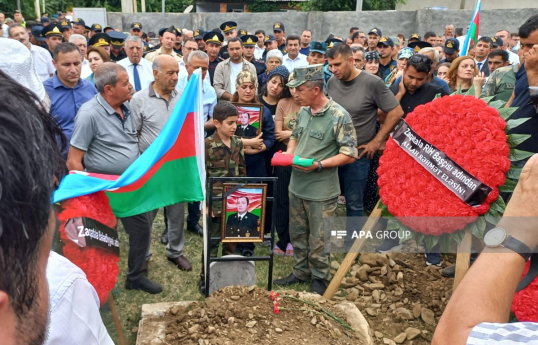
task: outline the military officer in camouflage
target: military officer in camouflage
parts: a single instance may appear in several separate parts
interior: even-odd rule
[[[302,107],[297,116],[296,126],[290,138],[286,154],[294,154],[306,158],[314,158],[314,163],[311,167],[305,168],[294,165],[289,186],[290,208],[290,238],[294,248],[294,258],[295,262],[293,271],[288,277],[275,280],[275,284],[284,286],[311,280],[311,292],[323,294],[331,278],[329,256],[324,250],[325,232],[333,229],[324,227],[324,222],[334,217],[340,192],[337,167],[355,162],[358,157],[356,133],[349,113],[341,106],[325,96],[323,65],[319,64],[294,69],[294,80],[286,85],[295,88],[295,95]]]
[[[519,69],[519,64],[514,64],[512,65],[504,66],[496,69],[490,68],[491,73],[483,87],[479,98],[495,96],[492,101],[500,100],[506,102],[511,98],[515,87],[516,75]],[[490,66],[498,60],[505,63],[508,63],[508,54],[502,50],[497,50],[490,53],[488,57],[488,62]]]
[[[225,237],[229,238],[238,237],[242,238],[249,237],[255,238],[259,236],[259,217],[251,212],[248,212],[249,200],[247,196],[242,196],[236,199],[236,203],[238,212],[234,214],[229,215],[226,224],[226,228]]]

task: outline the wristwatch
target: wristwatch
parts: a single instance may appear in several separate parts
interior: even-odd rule
[[[507,248],[521,255],[526,262],[530,258],[532,251],[527,245],[508,234],[505,229],[500,227],[496,227],[487,232],[484,238],[484,242],[487,247],[491,248],[495,248],[502,247]]]
[[[321,171],[323,167],[322,166],[321,161],[316,162],[318,163],[318,168],[317,166],[316,172],[317,172]]]

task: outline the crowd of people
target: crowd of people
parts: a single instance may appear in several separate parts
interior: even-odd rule
[[[475,97],[494,97],[518,108],[511,118],[532,118],[511,132],[534,135],[538,126],[536,108],[538,101],[538,15],[521,23],[518,33],[502,29],[482,36],[465,53],[463,29],[447,25],[443,34],[384,35],[378,26],[365,31],[355,26],[343,36],[330,35],[325,41],[314,41],[310,30],[287,34],[284,22],[274,22],[273,31],[239,29],[231,20],[210,31],[181,29],[171,26],[158,30],[158,45],[153,45],[141,22],[132,22],[129,33],[95,23],[88,27],[82,18],[67,20],[64,13],[30,22],[16,11],[11,22],[0,14],[0,54],[0,89],[11,96],[0,101],[0,161],[0,197],[0,271],[4,272],[0,278],[0,320],[7,320],[20,333],[40,344],[45,336],[42,312],[46,307],[44,271],[55,226],[48,199],[67,169],[119,176],[159,135],[195,70],[201,69],[207,177],[278,177],[275,206],[267,208],[265,231],[269,232],[272,218],[278,235],[273,254],[294,257],[293,272],[273,282],[280,287],[310,281],[312,292],[323,294],[331,279],[329,254],[324,251],[325,220],[334,217],[338,203],[345,204],[347,218],[345,244],[347,251],[354,244],[351,234],[362,226],[353,218],[367,216],[377,204],[377,165],[388,137],[400,120],[420,105],[455,91],[465,92],[474,87]],[[163,286],[147,277],[152,225],[158,210],[120,219],[129,237],[128,270],[124,288],[160,294]],[[160,240],[166,245],[167,259],[180,270],[192,271],[191,261],[184,255],[185,229],[202,236],[200,202],[171,205],[165,208],[166,229]],[[251,133],[234,103],[262,105],[262,131]],[[311,167],[271,167],[270,160],[276,151],[315,159]],[[255,255],[254,243],[223,243],[222,254]],[[215,237],[220,236],[222,205],[216,201],[210,214],[209,232]],[[399,241],[388,238],[375,250],[383,253],[400,248]],[[426,253],[426,265],[442,265],[437,247]],[[107,343],[110,339],[98,325],[90,332],[96,343]],[[47,277],[65,269],[66,262],[50,259]],[[533,136],[517,148],[538,153],[538,138]],[[518,202],[534,200],[536,193],[525,192]],[[210,255],[218,255],[219,241],[211,242]],[[530,186],[537,178],[534,170],[524,177]],[[25,315],[35,315],[35,325],[20,321]],[[212,193],[222,195],[223,185],[215,182]],[[446,267],[442,274],[453,277],[453,267]],[[36,232],[28,249],[28,231]],[[88,309],[96,311],[95,303],[87,299]],[[199,290],[204,291],[203,270]],[[474,265],[482,267],[483,259]],[[17,269],[8,266],[15,261]]]

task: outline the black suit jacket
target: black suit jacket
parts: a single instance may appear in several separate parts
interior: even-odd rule
[[[253,126],[249,124],[246,127],[244,131],[241,126],[239,124],[236,130],[235,135],[243,137],[256,137],[257,135],[257,131],[256,127]]]
[[[247,212],[242,219],[239,219],[238,213],[233,214],[229,215],[226,224],[226,228],[225,237],[240,237],[244,238],[247,237],[258,238],[260,234],[259,229],[259,217],[249,212]]]
[[[488,60],[490,59],[486,59],[479,70],[479,72],[484,72],[484,76],[488,77],[490,74],[488,63]],[[478,65],[477,63],[477,67],[478,69]],[[476,64],[476,59],[475,62]]]

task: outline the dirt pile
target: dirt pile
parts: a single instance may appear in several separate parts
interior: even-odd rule
[[[280,307],[277,314],[269,291],[256,287],[237,286],[224,288],[214,293],[201,304],[195,303],[189,308],[176,306],[170,309],[167,316],[171,319],[166,329],[166,336],[164,340],[166,344],[229,345],[235,344],[305,344],[328,345],[361,344],[360,338],[355,331],[347,329],[325,313],[323,309],[347,323],[346,317],[334,306],[335,302],[327,302],[320,295],[318,301],[313,302],[314,306],[294,299],[303,297],[296,292],[279,292],[278,302]]]
[[[366,253],[361,255],[359,264],[352,266],[350,275],[341,281],[340,288],[334,298],[336,300],[347,300],[354,303],[366,318],[370,326],[374,331],[374,335],[379,344],[429,344],[438,321],[448,301],[448,295],[452,288],[453,280],[442,277],[440,272],[441,268],[433,266],[425,266],[424,254],[401,254],[397,253],[389,254]],[[454,257],[444,256],[446,265],[450,265],[449,261],[453,261]],[[337,267],[338,263],[332,262],[333,268]]]

